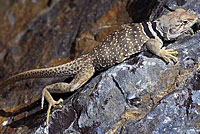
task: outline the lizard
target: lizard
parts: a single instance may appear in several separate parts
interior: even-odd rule
[[[143,51],[147,51],[147,50],[168,62],[174,61],[175,63],[178,62],[178,58],[174,55],[178,55],[178,52],[172,49],[167,49],[163,46],[163,42],[166,41],[176,40],[179,37],[183,36],[187,31],[192,31],[192,26],[199,20],[198,15],[195,14],[180,8],[168,13],[151,22],[132,23],[124,24],[120,25],[118,29],[106,37],[104,41],[102,42],[90,52],[72,61],[58,66],[46,68],[39,69],[35,69],[23,72],[10,77],[0,83],[0,89],[1,89],[10,84],[18,81],[23,80],[34,78],[42,78],[59,77],[63,76],[68,77],[74,76],[73,80],[70,83],[60,82],[45,86],[42,91],[41,108],[43,110],[44,101],[44,97],[49,104],[47,112],[46,126],[48,126],[49,117],[50,113],[52,107],[57,107],[61,108],[63,100],[61,97],[59,100],[55,101],[51,95],[51,93],[59,93],[72,92],[76,90],[86,83],[93,75],[95,71],[100,71],[104,69],[115,65],[121,62],[130,57],[130,56]]]

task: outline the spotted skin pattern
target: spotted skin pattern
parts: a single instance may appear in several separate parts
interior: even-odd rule
[[[100,45],[96,47],[89,53],[78,58],[73,61],[59,66],[41,69],[37,69],[28,71],[15,75],[0,83],[0,89],[11,83],[21,80],[24,80],[32,78],[44,78],[64,76],[68,77],[70,76],[74,76],[74,79],[69,83],[60,82],[46,86],[42,92],[42,97],[41,108],[43,108],[44,98],[48,101],[49,105],[47,113],[46,127],[48,124],[50,111],[52,106],[61,108],[62,98],[57,101],[54,100],[50,93],[62,93],[75,91],[88,81],[93,75],[95,71],[98,71],[107,68],[123,61],[132,55],[142,51],[147,50],[169,62],[171,62],[171,59],[176,62],[178,61],[177,57],[173,56],[173,54],[178,54],[178,52],[171,49],[166,50],[163,46],[163,40],[173,40],[181,36],[186,32],[190,30],[192,26],[197,22],[198,16],[192,13],[186,11],[182,9],[176,9],[176,10],[167,14],[162,16],[156,20],[152,22],[134,23],[124,24],[120,26],[117,30],[108,36],[106,38]]]
[[[133,54],[140,52],[143,50],[143,45],[148,39],[143,33],[140,24],[136,24],[133,23],[129,24],[125,24],[120,26],[120,28],[106,38],[102,44],[93,49],[93,51],[89,54],[92,58],[93,56],[93,64],[96,70],[100,70],[114,65],[123,61]]]

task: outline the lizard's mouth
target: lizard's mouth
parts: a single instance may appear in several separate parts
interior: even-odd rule
[[[185,31],[182,31],[182,35],[184,32],[184,34],[189,35],[193,35],[199,32],[200,32],[200,21],[199,23],[195,23],[192,27]]]

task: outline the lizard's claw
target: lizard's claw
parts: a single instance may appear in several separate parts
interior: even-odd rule
[[[166,49],[164,46],[160,51],[160,56],[169,62],[171,62],[171,60],[169,59],[171,59],[175,62],[177,63],[178,62],[178,58],[172,55],[174,54],[178,55],[178,52],[173,50],[174,49]]]
[[[61,98],[57,101],[55,101],[49,92],[45,89],[43,89],[42,96],[41,105],[41,109],[43,109],[44,100],[44,96],[45,97],[49,104],[47,112],[46,126],[48,126],[49,118],[52,105],[54,108],[62,108],[62,106],[63,105],[59,104],[63,102],[63,99]]]

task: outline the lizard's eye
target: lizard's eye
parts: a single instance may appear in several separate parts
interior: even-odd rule
[[[187,24],[188,22],[189,21],[185,20],[184,19],[183,24]]]

